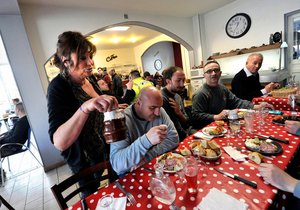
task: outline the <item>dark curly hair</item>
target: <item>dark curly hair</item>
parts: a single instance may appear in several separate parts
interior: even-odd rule
[[[64,62],[68,61],[70,66],[73,66],[74,64],[71,59],[71,53],[76,53],[77,55],[77,61],[85,57],[86,52],[89,52],[91,58],[92,58],[96,51],[96,47],[80,33],[71,31],[66,31],[58,36],[57,47],[56,54],[55,52],[54,58],[54,62],[55,66],[59,68],[61,73],[69,74],[68,73],[67,69],[68,70],[67,66],[64,65]],[[63,56],[66,58],[63,62],[62,57]]]

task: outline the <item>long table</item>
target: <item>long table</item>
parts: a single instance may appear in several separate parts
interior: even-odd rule
[[[221,158],[216,162],[212,162],[206,161],[208,169],[206,175],[198,177],[198,194],[192,195],[187,192],[186,185],[178,183],[178,177],[172,173],[168,175],[175,184],[176,190],[176,197],[175,204],[183,209],[192,209],[198,205],[207,194],[212,187],[216,188],[249,205],[249,210],[263,209],[267,209],[275,204],[276,199],[286,199],[286,194],[279,194],[279,190],[263,181],[258,171],[258,165],[250,160],[242,162],[234,161],[223,149]],[[125,189],[133,194],[137,201],[134,206],[127,202],[126,209],[169,209],[169,206],[161,203],[156,200],[151,193],[149,183],[152,173],[146,170],[142,166],[131,172],[118,180],[125,188]],[[287,133],[282,125],[276,125],[271,122],[272,115],[269,115],[266,124],[259,127],[259,123],[255,122],[255,132],[261,132],[261,134],[272,135],[279,138],[289,140],[290,144],[281,144],[283,150],[282,154],[275,156],[270,156],[272,159],[263,159],[264,162],[276,164],[279,168],[284,169],[293,161],[294,155],[297,151],[299,146],[299,137]],[[86,198],[89,209],[95,209],[98,201],[104,194],[112,194],[116,197],[121,197],[125,195],[118,189],[114,183],[112,183]],[[251,138],[255,135],[246,133],[242,127],[242,133],[237,137],[232,137],[228,135],[213,139],[222,147],[230,144],[246,149],[243,141],[247,138]],[[257,190],[238,181],[226,177],[213,170],[216,167],[223,170],[240,176],[257,183]],[[194,140],[193,135],[185,139],[176,150],[179,152],[181,148],[186,147]],[[156,158],[144,165],[145,167],[152,168],[156,162]],[[80,208],[80,201],[73,206],[73,210]],[[229,129],[227,125],[224,128]],[[289,112],[284,113],[289,115]]]
[[[273,105],[275,110],[286,111],[291,111],[292,109],[290,104],[288,104],[288,98],[277,98],[269,96],[265,97],[257,97],[252,99],[252,101],[254,104],[258,104],[262,102],[267,102]],[[300,108],[296,106],[295,109],[295,111],[299,112],[300,110]]]

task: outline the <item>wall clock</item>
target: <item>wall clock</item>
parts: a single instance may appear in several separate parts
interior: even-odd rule
[[[237,13],[237,14],[231,17],[228,21],[225,28],[226,33],[229,37],[234,38],[239,38],[243,36],[249,31],[251,24],[251,19],[249,15],[244,13]]]
[[[154,62],[154,66],[157,71],[161,70],[162,68],[162,61],[160,59],[156,59]]]

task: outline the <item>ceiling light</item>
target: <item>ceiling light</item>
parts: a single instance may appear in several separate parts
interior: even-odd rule
[[[112,42],[116,44],[120,42],[122,40],[120,38],[116,37],[115,37],[111,39]]]
[[[136,37],[130,37],[128,40],[133,43],[134,43],[139,39]]]
[[[98,43],[100,40],[98,37],[93,37],[90,39],[90,43],[91,41],[94,45]]]
[[[104,30],[108,31],[126,31],[130,28],[127,26],[117,26],[115,27],[110,28]]]

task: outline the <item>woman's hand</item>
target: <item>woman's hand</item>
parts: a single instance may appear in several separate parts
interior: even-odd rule
[[[89,100],[82,104],[82,110],[83,108],[84,112],[89,113],[92,111],[97,110],[100,112],[104,112],[111,111],[115,109],[118,109],[118,102],[116,98],[112,96],[106,95],[100,95],[100,96],[93,98]]]

